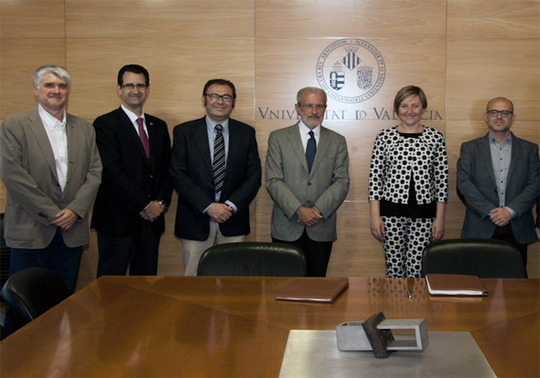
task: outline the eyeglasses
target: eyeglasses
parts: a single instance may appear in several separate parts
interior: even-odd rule
[[[486,113],[491,117],[497,117],[499,113],[501,116],[505,118],[508,117],[513,114],[513,112],[508,110],[487,110]]]
[[[316,110],[324,110],[326,107],[326,105],[320,104],[315,104],[317,105],[311,104],[301,104],[300,106],[304,108],[304,109],[311,110],[311,109],[316,108]]]
[[[135,89],[135,86],[138,90],[142,90],[147,88],[147,85],[145,84],[134,84],[128,83],[130,84],[123,84],[122,87],[123,88],[131,90]]]
[[[219,100],[220,98],[225,102],[230,102],[233,100],[233,96],[227,94],[223,95],[219,95],[214,93],[215,94],[205,94],[206,96],[210,98],[211,101],[215,102]]]

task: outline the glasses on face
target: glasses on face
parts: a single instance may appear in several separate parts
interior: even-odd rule
[[[208,96],[212,102],[216,102],[217,101],[221,98],[224,102],[230,102],[233,100],[233,96],[227,94],[223,95],[219,95],[214,93],[215,94],[206,94],[207,98]]]
[[[68,88],[68,84],[62,83],[58,84],[52,83],[45,83],[43,86],[48,89],[52,89],[57,87],[61,90],[67,90]]]
[[[127,89],[132,90],[136,88],[139,90],[142,90],[147,88],[147,85],[145,84],[135,84],[129,83],[127,84],[123,84],[122,87],[123,88]]]
[[[307,110],[311,110],[314,108],[317,110],[323,110],[327,107],[325,105],[321,104],[301,104],[300,106],[305,109]]]
[[[513,112],[508,110],[488,110],[486,113],[491,117],[497,117],[499,113],[502,117],[506,118],[513,114]]]

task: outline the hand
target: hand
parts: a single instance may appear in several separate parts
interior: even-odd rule
[[[152,222],[158,218],[164,211],[164,206],[162,205],[158,202],[154,200],[150,202],[150,203],[144,210],[139,213],[142,218],[148,221]]]
[[[319,220],[323,218],[318,208],[315,205],[311,208],[301,206],[296,210],[296,214],[298,218],[297,223],[309,227],[313,226],[319,222]]]
[[[490,213],[490,220],[496,225],[501,227],[505,226],[509,223],[511,219],[511,215],[509,211],[502,207],[501,207],[493,209]]]
[[[231,207],[223,203],[214,203],[207,209],[207,213],[210,217],[210,218],[219,223],[223,223],[227,221],[233,214],[234,209]]]
[[[381,217],[379,216],[372,216],[371,219],[370,226],[371,232],[379,241],[383,241],[383,235],[385,234],[384,223]]]
[[[78,215],[71,210],[67,208],[63,209],[55,215],[55,220],[51,222],[51,224],[61,228],[64,231],[69,231],[73,226],[78,219]]]
[[[432,228],[432,240],[433,242],[437,241],[441,239],[444,233],[444,218],[438,219],[440,218],[436,218],[433,223]]]
[[[540,239],[540,228],[537,227],[535,230],[536,232],[536,236],[537,234],[538,239]]]

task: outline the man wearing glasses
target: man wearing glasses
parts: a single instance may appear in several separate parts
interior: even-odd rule
[[[121,106],[111,112],[97,118],[94,122],[97,138],[97,143],[103,163],[103,177],[94,205],[91,227],[96,229],[98,236],[99,261],[97,271],[97,277],[104,275],[125,275],[129,267],[129,275],[156,275],[158,266],[158,253],[160,238],[165,229],[164,213],[170,202],[172,187],[168,174],[168,168],[170,156],[170,137],[166,123],[160,119],[143,112],[143,106],[150,92],[149,73],[143,66],[130,64],[121,68],[118,74],[116,91],[121,100]]]
[[[170,173],[172,182],[178,193],[178,204],[175,225],[175,235],[181,239],[184,265],[184,276],[195,276],[200,258],[203,252],[213,245],[234,242],[243,242],[250,231],[249,216],[249,205],[255,197],[261,184],[261,166],[254,129],[245,123],[229,118],[234,108],[236,99],[236,89],[231,81],[220,79],[214,79],[207,82],[204,87],[201,100],[207,114],[202,118],[184,123],[175,127],[173,133],[173,146],[171,154]]]
[[[497,97],[488,102],[484,118],[489,130],[487,135],[462,144],[460,157],[457,163],[457,188],[467,207],[461,238],[488,238],[504,240],[518,247],[526,266],[527,258],[527,244],[535,240],[535,227],[532,209],[538,194],[540,164],[537,145],[516,137],[510,130],[515,119],[513,103],[505,98]]]
[[[331,252],[333,241],[337,238],[336,225],[336,212],[348,193],[350,179],[348,172],[349,159],[345,137],[320,125],[324,118],[327,96],[321,88],[305,87],[298,92],[295,108],[301,120],[292,126],[272,132],[269,137],[266,161],[266,187],[274,202],[271,224],[272,241],[295,245],[304,251],[306,259],[308,276],[325,276]]]

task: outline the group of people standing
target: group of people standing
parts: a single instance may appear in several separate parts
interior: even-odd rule
[[[97,275],[149,275],[157,275],[159,242],[165,228],[165,212],[170,205],[173,189],[179,193],[174,234],[181,239],[185,275],[195,275],[202,252],[215,244],[244,241],[250,230],[249,206],[261,186],[261,165],[254,128],[230,117],[237,99],[235,85],[226,79],[210,79],[203,88],[201,102],[207,113],[204,117],[173,127],[173,148],[165,121],[144,112],[143,108],[151,90],[149,72],[143,66],[131,64],[122,67],[118,73],[116,91],[121,101],[119,108],[96,118],[93,124],[65,112],[72,80],[66,69],[53,65],[42,66],[34,72],[33,81],[38,107],[7,117],[2,124],[0,135],[1,158],[0,173],[7,192],[4,235],[11,250],[10,274],[29,267],[44,267],[58,274],[72,291],[75,287],[82,249],[89,240],[89,228],[96,229],[99,255]],[[308,87],[299,91],[296,107],[300,120],[296,125],[271,133],[266,164],[266,186],[275,203],[272,218],[272,237],[275,242],[295,244],[305,251],[309,276],[325,276],[333,242],[336,238],[336,211],[347,195],[349,184],[346,138],[321,126],[326,109],[326,95],[322,89]],[[94,201],[91,223],[87,213]]]
[[[121,102],[120,107],[94,120],[94,125],[65,112],[71,81],[69,73],[60,66],[49,65],[38,68],[33,76],[34,91],[39,103],[36,108],[7,117],[2,124],[0,135],[1,157],[0,174],[7,191],[5,218],[5,239],[12,249],[10,273],[32,266],[42,266],[59,274],[70,289],[74,290],[83,246],[88,242],[88,210],[95,199],[90,227],[97,231],[99,258],[97,275],[143,275],[157,275],[159,242],[165,227],[164,213],[170,205],[172,190],[179,192],[174,235],[181,239],[185,275],[196,275],[199,259],[206,249],[217,243],[242,242],[250,231],[249,206],[261,186],[261,165],[254,128],[230,117],[237,99],[235,85],[228,80],[212,79],[204,85],[201,101],[206,113],[205,117],[174,126],[172,146],[166,122],[144,112],[143,107],[151,89],[149,73],[143,66],[133,64],[122,67],[118,74],[116,90]],[[427,107],[427,97],[419,87],[406,86],[397,93],[393,106],[401,124],[381,131],[375,141],[370,169],[369,194],[372,234],[383,242],[388,277],[420,277],[422,252],[427,244],[443,237],[445,208],[448,197],[448,165],[445,141],[441,132],[421,124],[423,114]],[[299,90],[295,107],[300,119],[296,124],[273,132],[269,136],[265,170],[265,186],[274,202],[271,225],[272,241],[296,245],[305,252],[309,276],[325,276],[336,231],[336,212],[348,193],[350,181],[348,170],[349,160],[346,141],[343,136],[322,126],[327,104],[326,92],[318,88],[307,87]],[[515,118],[510,100],[497,98],[489,102],[484,117],[490,131],[485,137],[463,144],[458,165],[458,187],[468,207],[462,237],[502,238],[523,247],[535,239],[531,209],[538,196],[540,167],[537,145],[515,137],[509,130]]]
[[[419,87],[408,86],[401,89],[395,97],[394,110],[400,121],[399,125],[382,131],[377,135],[373,151],[370,170],[369,193],[372,234],[384,244],[387,277],[421,277],[422,253],[427,245],[443,237],[445,206],[448,200],[448,165],[446,147],[442,133],[432,128],[421,125],[421,117],[427,107],[427,97]],[[489,132],[484,136],[462,144],[460,156],[457,165],[457,190],[466,205],[466,213],[461,238],[489,238],[503,240],[517,246],[525,265],[527,261],[527,245],[540,237],[538,215],[536,223],[536,236],[532,208],[540,197],[540,164],[537,145],[517,137],[509,130],[515,120],[513,103],[506,98],[498,97],[488,101],[484,118]]]

